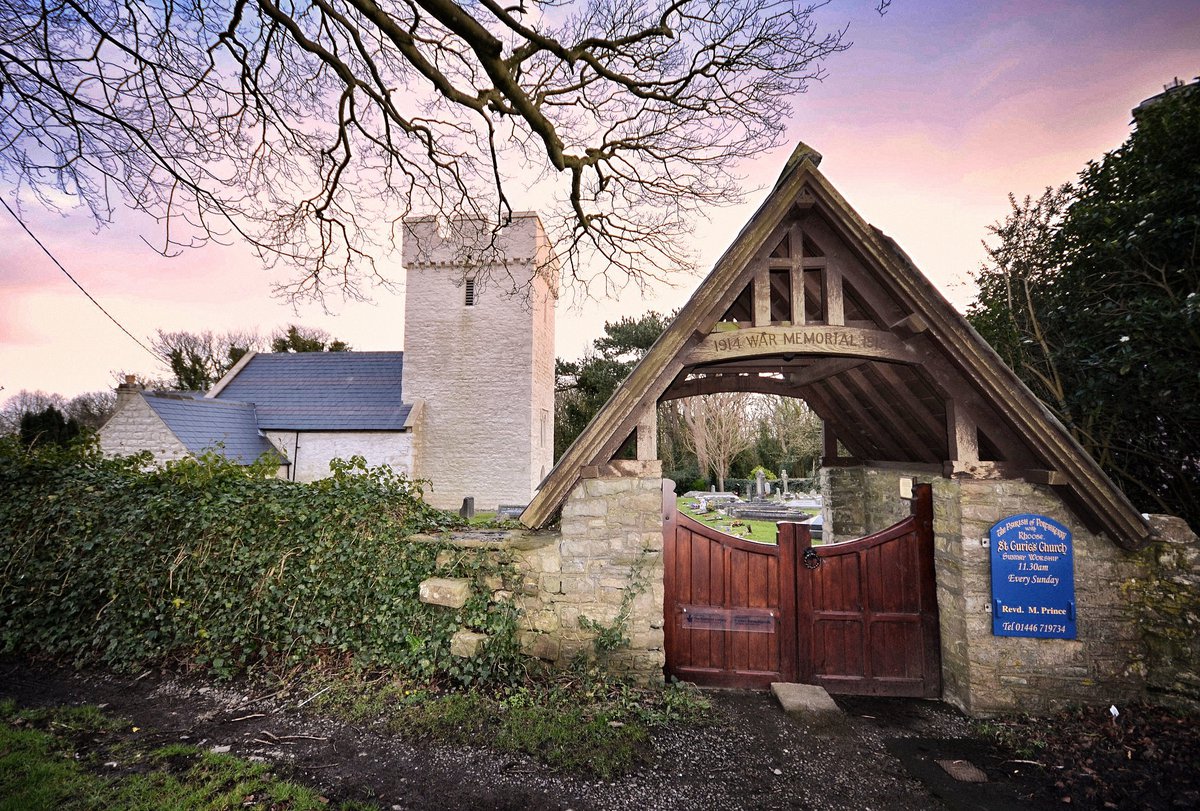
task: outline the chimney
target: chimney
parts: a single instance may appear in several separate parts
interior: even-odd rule
[[[1187,92],[1193,92],[1200,88],[1200,76],[1190,83],[1185,83],[1176,76],[1172,82],[1164,85],[1163,92],[1144,100],[1131,111],[1135,123],[1144,111],[1160,102],[1164,99],[1176,93]]]
[[[116,389],[116,410],[122,410],[127,404],[140,395],[143,387],[137,383],[135,375],[125,375],[125,380]]]

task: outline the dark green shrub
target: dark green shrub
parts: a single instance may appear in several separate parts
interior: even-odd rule
[[[361,459],[338,463],[331,478],[307,485],[269,478],[269,466],[241,468],[215,455],[145,470],[147,458],[105,459],[92,447],[26,449],[5,441],[0,451],[0,650],[47,654],[127,670],[159,662],[209,667],[222,677],[262,666],[312,665],[332,661],[364,669],[385,667],[412,678],[447,678],[461,684],[509,677],[517,671],[516,609],[491,601],[484,587],[458,611],[418,602],[418,583],[434,573],[439,544],[409,542],[411,534],[439,529],[451,518],[421,502],[419,486],[385,468],[368,470]],[[482,578],[506,568],[482,551],[460,550],[446,575]],[[481,655],[468,661],[449,656],[449,638],[462,625],[488,633],[492,640]]]

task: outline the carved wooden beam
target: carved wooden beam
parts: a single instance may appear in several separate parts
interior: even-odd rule
[[[783,378],[762,376],[758,372],[767,371],[764,367],[720,366],[691,371],[698,376],[689,379],[676,379],[660,398],[660,402],[713,393],[734,391],[760,393],[803,398],[801,388],[864,365],[869,361],[857,359],[842,358],[822,360],[807,367],[791,371],[783,363],[772,367],[771,371],[777,369],[782,372]]]
[[[919,315],[913,313],[891,325],[890,329],[902,338],[906,339],[926,331],[928,328],[928,324],[924,318]]]
[[[1021,477],[1031,483],[1050,485],[1065,485],[1069,483],[1068,479],[1062,472],[1055,470],[1049,470],[1027,469],[1020,473]]]
[[[819,355],[856,357],[909,363],[918,362],[919,357],[896,336],[887,331],[835,326],[770,326],[709,333],[687,356],[684,362],[688,366],[749,357],[757,357],[771,355]]]

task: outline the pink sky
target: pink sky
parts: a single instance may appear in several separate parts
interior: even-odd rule
[[[821,168],[860,214],[892,236],[955,305],[963,308],[973,295],[968,273],[980,264],[985,227],[1007,213],[1007,193],[1038,195],[1043,187],[1070,181],[1086,162],[1119,145],[1129,133],[1130,109],[1177,76],[1188,81],[1200,73],[1200,15],[1195,2],[970,2],[898,0],[882,19],[862,0],[833,3],[820,13],[830,23],[849,21],[853,48],[828,62],[828,78],[797,99],[788,138],[803,140],[825,155]],[[26,208],[24,219],[80,282],[126,327],[143,339],[156,330],[270,329],[290,321],[321,327],[362,351],[403,348],[403,292],[378,291],[372,304],[331,301],[332,315],[308,305],[295,312],[269,293],[283,275],[266,271],[243,248],[212,246],[166,261],[138,239],[155,231],[130,219],[97,234],[83,214],[60,215]],[[0,401],[24,388],[73,394],[112,386],[118,370],[160,374],[164,371],[77,290],[4,212],[0,212]],[[610,319],[681,306],[699,279],[682,276],[674,288],[657,289],[644,299],[634,293],[576,310],[566,294],[558,312],[557,354],[576,358]],[[719,211],[699,229],[697,243],[705,270],[720,255],[772,184],[791,148],[787,145],[742,168],[754,190],[743,206]],[[381,262],[402,283],[398,257]]]

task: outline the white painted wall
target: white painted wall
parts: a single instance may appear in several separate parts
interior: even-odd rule
[[[500,248],[508,262],[502,266],[494,261],[472,267],[463,241],[470,239],[469,228],[461,226],[457,235],[440,235],[433,219],[411,220],[405,223],[404,262],[407,268],[403,400],[423,403],[423,411],[416,425],[415,475],[433,483],[425,497],[437,507],[457,509],[465,496],[474,496],[476,509],[489,510],[500,504],[526,504],[553,460],[554,318],[558,276],[557,265],[537,215],[525,212],[502,234]],[[464,281],[469,272],[478,279],[475,306],[466,306]],[[506,295],[515,280],[530,280],[526,295]]]
[[[290,431],[265,431],[267,438],[292,464],[285,476],[295,481],[309,482],[328,477],[330,460],[337,458],[347,459],[355,455],[363,456],[369,466],[388,465],[397,472],[411,477],[413,469],[412,432],[384,431],[300,432]]]

